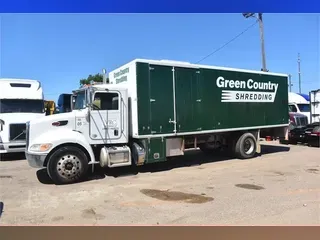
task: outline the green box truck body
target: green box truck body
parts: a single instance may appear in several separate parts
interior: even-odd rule
[[[109,73],[110,83],[122,86],[128,89],[128,94],[130,101],[129,125],[131,138],[142,140],[147,153],[144,163],[148,163],[166,160],[169,156],[182,155],[185,148],[200,147],[208,140],[208,136],[217,134],[220,138],[216,141],[222,142],[221,137],[225,132],[225,137],[237,139],[239,131],[243,132],[250,131],[254,134],[256,139],[268,135],[285,139],[289,120],[288,111],[288,92],[287,83],[288,75],[274,73],[192,64],[183,62],[137,59]],[[259,151],[260,145],[255,149]]]
[[[131,136],[139,138],[161,136],[170,136],[240,130],[242,129],[265,128],[287,126],[288,122],[288,100],[287,75],[244,70],[223,68],[168,61],[136,60],[110,73],[110,84],[119,84],[127,86],[131,100]]]

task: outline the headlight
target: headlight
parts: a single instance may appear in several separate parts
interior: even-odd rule
[[[39,152],[45,152],[49,150],[52,146],[52,144],[48,143],[44,143],[46,144],[35,144],[30,147],[30,151]]]

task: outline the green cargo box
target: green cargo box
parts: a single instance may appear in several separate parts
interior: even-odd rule
[[[288,75],[274,73],[191,64],[182,62],[149,60],[137,59],[109,73],[110,83],[127,86],[130,99],[130,118],[129,123],[131,136],[137,138],[143,138],[147,137],[185,135],[248,129],[257,129],[288,126]]]

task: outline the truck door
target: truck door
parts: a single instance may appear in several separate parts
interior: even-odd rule
[[[173,133],[175,128],[174,104],[173,79],[173,68],[168,66],[150,65],[150,74],[149,78],[150,94],[150,111],[151,133],[154,134],[158,134]]]
[[[176,107],[177,132],[187,132],[198,131],[202,130],[202,121],[201,123],[202,115],[202,102],[201,95],[200,74],[200,70],[198,69],[175,67],[175,85]]]
[[[93,98],[92,107],[90,113],[90,138],[93,140],[104,140],[104,143],[114,143],[121,138],[123,130],[123,126],[121,114],[121,93],[118,91],[107,91],[109,92],[101,91],[95,91]]]

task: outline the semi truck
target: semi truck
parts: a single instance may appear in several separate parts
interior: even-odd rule
[[[306,134],[307,141],[310,146],[320,147],[320,89],[318,89],[310,91],[309,95],[310,101],[310,117],[311,121],[309,125],[307,127],[305,132]]]
[[[57,112],[59,113],[63,113],[70,112],[71,110],[71,98],[72,94],[62,93],[64,94],[60,94],[58,98],[57,105]]]
[[[288,75],[275,73],[195,64],[165,60],[136,59],[114,70],[109,73],[110,84],[99,84],[79,89],[73,91],[71,112],[48,116],[41,119],[34,119],[27,123],[27,140],[26,157],[30,166],[36,168],[46,168],[49,176],[55,184],[65,184],[77,182],[85,177],[90,166],[93,172],[95,164],[100,164],[101,167],[110,168],[129,166],[138,166],[166,161],[184,155],[185,150],[199,148],[204,152],[213,154],[223,151],[233,153],[235,157],[242,159],[252,158],[261,153],[260,138],[267,136],[274,136],[282,140],[288,139],[289,116],[288,111]]]
[[[15,152],[25,152],[26,142],[26,122],[40,117],[45,116],[43,90],[40,82],[36,80],[2,78],[0,81],[0,160],[1,158],[1,154]]]
[[[293,144],[297,144],[298,142],[307,144],[310,146],[315,146],[320,147],[320,109],[319,105],[320,101],[320,90],[313,90],[306,96],[303,97],[309,102],[308,107],[304,107],[305,109],[309,109],[309,115],[306,111],[302,116],[299,112],[289,112],[291,121],[289,127],[289,143]],[[307,121],[307,114],[309,117],[310,121]],[[289,105],[289,110],[293,110],[290,107],[290,102]]]
[[[304,94],[300,94],[292,92],[290,92],[288,93],[289,103],[289,110],[290,112],[299,113],[307,117],[307,122],[304,124],[307,124],[311,122],[310,113],[310,106],[309,95]]]
[[[310,123],[313,123],[320,122],[320,89],[316,89],[318,90],[314,90],[310,91],[309,95],[310,97],[310,119],[311,119]]]
[[[56,113],[56,105],[54,101],[52,100],[44,100],[45,115],[48,116],[46,115],[51,115]]]

